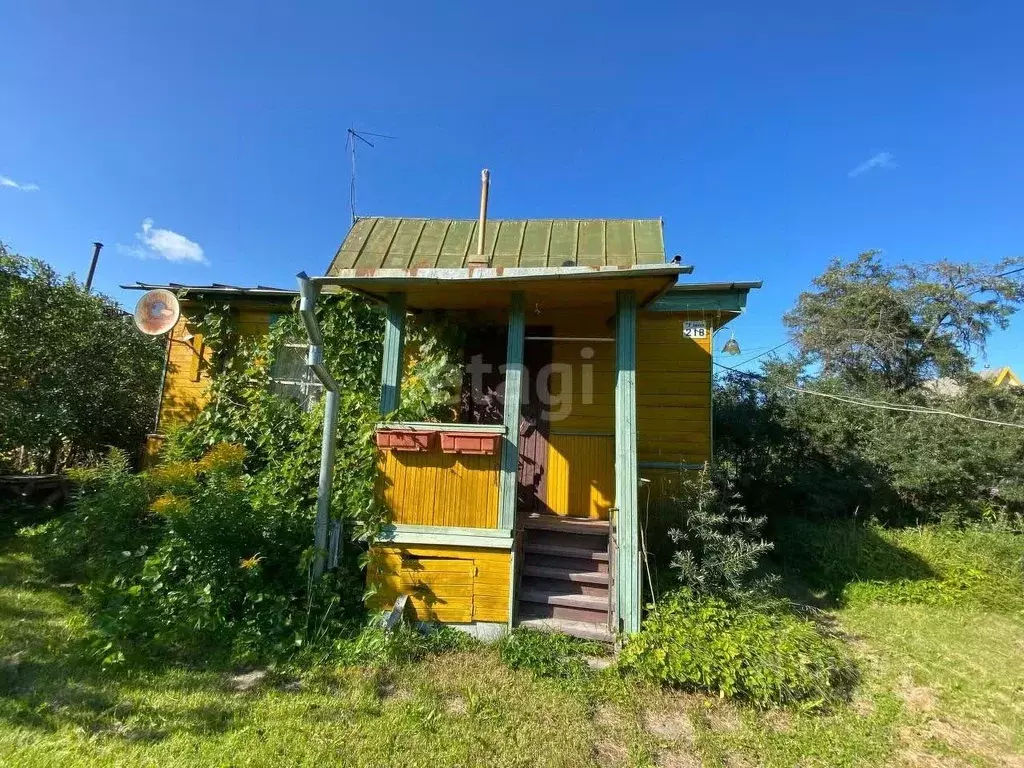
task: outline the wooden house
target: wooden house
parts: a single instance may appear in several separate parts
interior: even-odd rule
[[[153,451],[168,428],[191,418],[205,403],[208,351],[188,322],[211,298],[232,305],[243,333],[261,333],[300,296],[309,337],[309,369],[331,382],[321,362],[319,330],[311,309],[319,293],[348,288],[386,306],[379,428],[379,491],[391,521],[372,546],[367,578],[376,591],[371,606],[387,610],[404,594],[417,618],[463,626],[484,637],[516,625],[552,628],[602,640],[639,629],[641,593],[639,512],[652,496],[668,493],[682,471],[702,467],[712,452],[712,362],[714,333],[745,309],[748,292],[761,283],[699,283],[679,280],[693,269],[666,258],[661,220],[486,220],[363,218],[357,220],[322,277],[300,276],[300,292],[225,286],[125,286],[174,290],[181,296],[182,318],[171,332]],[[458,412],[448,423],[398,423],[392,417],[401,400],[406,317],[423,311],[439,311],[466,327],[465,374]],[[333,420],[328,393],[320,499],[329,498]],[[321,505],[314,541],[326,550],[327,509]]]
[[[181,309],[180,317],[168,335],[154,431],[147,438],[144,450],[144,465],[153,462],[168,431],[174,427],[191,421],[208,401],[207,390],[211,374],[210,368],[211,352],[201,333],[195,332],[196,322],[212,302],[231,306],[240,335],[259,335],[267,333],[276,316],[292,312],[298,292],[261,286],[249,288],[217,284],[207,285],[185,285],[179,284],[157,285],[140,283],[120,286],[128,290],[148,291],[155,289],[169,290],[178,296]],[[305,343],[297,343],[298,347],[305,353]]]
[[[712,445],[712,346],[714,333],[744,310],[748,292],[760,283],[679,283],[693,268],[666,260],[661,220],[470,220],[359,218],[323,276],[301,279],[307,310],[319,292],[347,287],[387,306],[378,430],[380,491],[392,521],[373,544],[368,579],[375,591],[373,606],[385,610],[404,594],[418,618],[465,626],[483,636],[517,625],[552,627],[577,635],[605,639],[639,629],[641,593],[638,511],[649,494],[664,493],[673,478],[710,460]],[[467,328],[466,373],[458,416],[447,423],[398,423],[389,418],[400,403],[406,317],[423,311],[441,311]],[[317,360],[313,328],[310,361]]]

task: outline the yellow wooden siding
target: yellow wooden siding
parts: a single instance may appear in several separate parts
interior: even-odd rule
[[[191,421],[207,403],[208,372],[200,365],[200,354],[203,349],[200,337],[189,339],[183,338],[189,331],[188,327],[189,319],[184,312],[169,336],[164,382],[157,428],[164,433],[171,427]]]
[[[551,431],[592,432],[610,434],[614,433],[615,344],[607,341],[568,341],[565,337],[588,338],[613,337],[614,331],[607,323],[608,315],[579,313],[572,316],[561,315],[539,319],[538,323],[551,322],[554,337],[563,337],[552,342],[552,364],[548,387],[552,399],[548,408]],[[543,376],[541,382],[541,394],[545,384]]]
[[[546,486],[546,503],[554,514],[595,519],[607,519],[609,508],[614,504],[614,438],[609,436],[553,434],[549,438]]]
[[[443,453],[436,448],[426,452],[402,452],[382,450],[379,459],[379,479],[384,503],[391,512],[391,521],[397,524],[496,528],[498,524],[498,500],[499,454],[481,456]]]
[[[371,610],[385,610],[391,608],[399,595],[408,593],[413,613],[418,620],[434,620],[449,623],[467,623],[471,621],[506,622],[509,617],[509,581],[510,553],[506,551],[453,546],[373,545],[367,573],[368,583],[376,587],[376,591],[368,602]]]
[[[204,342],[202,335],[189,330],[189,325],[194,315],[202,310],[194,304],[183,302],[181,317],[171,332],[157,429],[163,434],[173,427],[191,421],[208,402],[209,363],[212,358],[212,351]],[[290,313],[290,306],[257,307],[245,306],[236,307],[236,329],[241,336],[257,336],[267,333],[272,313]],[[185,334],[192,332],[194,338],[184,339]]]
[[[637,420],[639,460],[701,463],[710,459],[711,445],[711,334],[713,330],[713,318],[696,314],[641,313],[638,320],[637,368]],[[687,320],[704,320],[707,325],[707,338],[698,340],[683,336],[683,322]]]

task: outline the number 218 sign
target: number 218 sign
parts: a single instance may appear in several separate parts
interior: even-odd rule
[[[702,321],[684,321],[683,326],[683,333],[686,338],[701,339],[706,338],[708,333],[706,324]]]

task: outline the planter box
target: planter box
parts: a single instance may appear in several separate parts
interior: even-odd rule
[[[496,453],[501,435],[492,433],[466,432],[441,432],[441,443],[442,451],[446,453],[482,455],[492,455]]]
[[[375,434],[377,447],[381,449],[387,449],[406,452],[424,452],[430,450],[434,445],[436,433],[428,431],[393,429],[379,429]]]

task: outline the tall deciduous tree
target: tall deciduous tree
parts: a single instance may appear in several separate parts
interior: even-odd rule
[[[0,242],[0,457],[22,448],[29,464],[50,470],[70,456],[112,445],[134,452],[154,418],[163,351],[162,341],[143,336],[136,330],[130,318],[109,297],[88,293],[74,279],[62,279],[44,262],[13,254]]]
[[[1024,259],[1012,258],[993,264],[956,263],[944,260],[926,264],[888,266],[882,262],[877,251],[868,251],[847,264],[835,259],[824,273],[813,280],[814,288],[801,294],[795,307],[783,318],[805,363],[819,365],[824,376],[841,376],[861,385],[875,383],[901,392],[919,385],[924,380],[938,375],[958,377],[970,368],[973,354],[983,350],[992,328],[1004,328],[1024,300],[1024,273],[1007,274],[1024,263]]]

